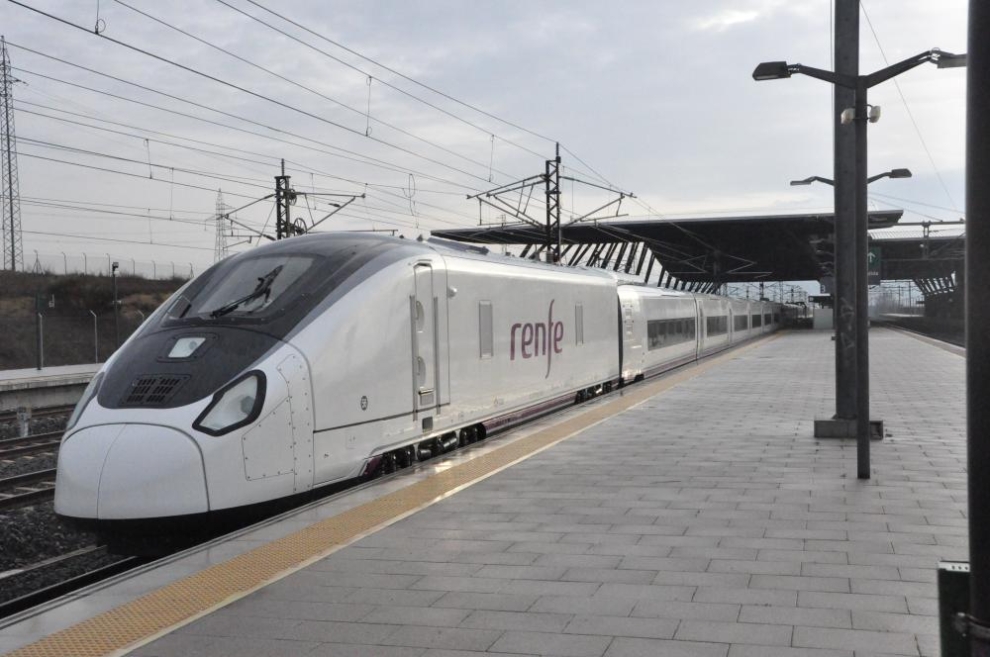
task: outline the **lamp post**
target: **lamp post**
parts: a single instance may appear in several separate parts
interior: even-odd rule
[[[867,93],[868,89],[926,62],[936,63],[939,68],[965,66],[966,57],[931,49],[867,75],[851,75],[783,61],[762,62],[753,72],[753,79],[759,81],[788,78],[795,74],[801,74],[828,82],[852,91],[854,107],[841,109],[840,124],[854,123],[855,137],[855,151],[854,166],[844,172],[850,177],[837,176],[836,199],[851,186],[855,188],[852,217],[836,216],[836,223],[847,221],[855,224],[853,278],[855,303],[850,306],[846,299],[837,311],[843,318],[850,317],[850,322],[841,321],[837,329],[836,350],[854,354],[855,370],[856,403],[855,408],[857,451],[857,476],[861,479],[870,479],[870,447],[868,323],[868,221],[866,188],[868,183],[866,172],[867,158],[866,124],[879,118],[878,108],[868,113]],[[840,131],[836,130],[836,142],[840,139]],[[837,248],[849,246],[840,242]],[[837,161],[836,170],[841,170]],[[858,41],[858,21],[856,37]]]

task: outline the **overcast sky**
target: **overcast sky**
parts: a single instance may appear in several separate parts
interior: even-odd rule
[[[757,83],[750,75],[758,62],[779,59],[831,69],[830,0],[661,0],[613,2],[449,1],[334,2],[322,0],[124,1],[77,2],[25,0],[27,4],[88,29],[82,31],[8,2],[0,3],[0,21],[17,79],[15,94],[25,260],[30,267],[38,250],[44,265],[59,270],[65,253],[70,269],[113,259],[176,264],[181,271],[199,270],[213,261],[216,189],[233,208],[269,194],[282,157],[297,191],[367,195],[321,225],[321,229],[397,229],[408,237],[437,228],[478,224],[480,207],[466,195],[540,173],[559,139],[566,175],[634,192],[641,202],[623,202],[622,213],[637,217],[830,211],[831,187],[789,187],[790,179],[831,174],[831,87],[808,77]],[[913,179],[877,181],[869,188],[874,208],[904,207],[906,220],[958,219],[963,213],[965,71],[924,65],[870,91],[870,102],[882,106],[882,119],[869,127],[871,173],[907,166]],[[965,0],[863,0],[875,33],[861,14],[861,72],[869,72],[933,47],[966,52]],[[582,215],[609,199],[607,192],[564,183],[564,215]],[[98,17],[103,34],[258,94],[228,87],[93,35]],[[272,202],[264,201],[235,215],[254,230],[273,231]],[[329,212],[328,196],[299,199],[292,215],[312,222]],[[153,92],[74,67],[69,62],[146,87]],[[267,7],[315,33],[294,26],[261,8]],[[498,212],[484,210],[481,220],[499,221]],[[206,44],[219,46],[251,63],[242,62]],[[528,207],[538,213],[542,207],[537,194]],[[249,16],[289,33],[291,39]],[[441,96],[395,72],[449,96]]]

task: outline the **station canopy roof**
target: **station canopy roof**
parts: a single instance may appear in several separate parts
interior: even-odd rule
[[[641,243],[647,245],[667,272],[683,281],[716,281],[720,283],[787,280],[817,280],[834,272],[834,214],[830,213],[803,214],[720,217],[666,218],[643,220],[614,220],[563,224],[561,240],[565,250],[563,260],[567,262],[586,245]],[[543,245],[546,239],[545,227],[525,223],[433,231],[433,236],[457,241],[486,244]],[[888,228],[895,225],[903,214],[902,210],[869,212],[870,229]]]

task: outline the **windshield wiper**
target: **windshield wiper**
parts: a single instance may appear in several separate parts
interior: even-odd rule
[[[237,309],[241,305],[264,296],[266,303],[270,295],[273,282],[283,269],[283,265],[279,265],[262,277],[258,278],[258,284],[252,292],[240,298],[230,302],[216,309],[209,314],[213,319],[230,313]]]

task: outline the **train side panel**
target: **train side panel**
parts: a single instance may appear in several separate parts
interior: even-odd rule
[[[470,419],[512,412],[618,378],[618,352],[617,301],[614,281],[604,274],[457,257],[446,257],[449,289],[448,318],[451,326],[449,348],[451,398],[445,421],[460,425]]]
[[[631,381],[692,360],[697,358],[698,339],[697,306],[693,297],[644,286],[619,286],[618,293],[623,310],[623,380]]]
[[[730,301],[725,298],[710,296],[698,297],[699,315],[699,326],[700,340],[699,355],[706,355],[727,348],[730,344]]]

